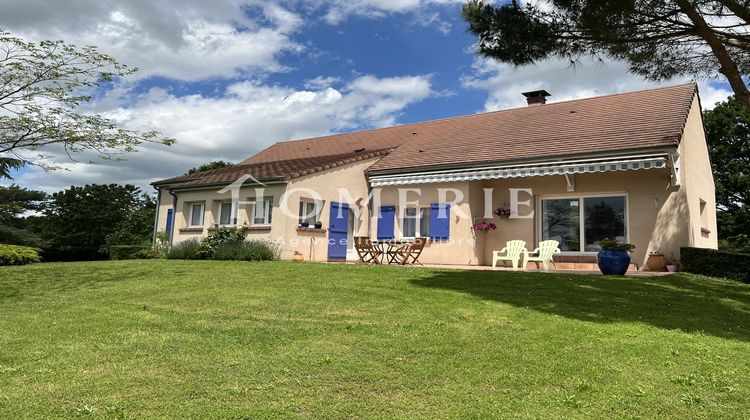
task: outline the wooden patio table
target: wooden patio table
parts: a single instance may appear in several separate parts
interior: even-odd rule
[[[373,246],[377,247],[382,253],[382,262],[386,263],[386,259],[388,264],[399,263],[396,261],[397,253],[400,249],[410,244],[412,241],[400,240],[378,240],[372,242]]]

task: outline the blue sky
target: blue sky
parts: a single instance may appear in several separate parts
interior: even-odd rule
[[[101,113],[132,129],[157,129],[179,141],[173,147],[146,145],[123,161],[98,161],[95,156],[80,155],[75,163],[51,149],[48,159],[64,168],[48,174],[30,167],[16,174],[15,182],[26,187],[55,191],[74,184],[101,182],[133,183],[145,187],[153,180],[183,174],[189,168],[218,158],[237,162],[278,141],[448,117],[524,105],[523,91],[543,88],[551,92],[555,101],[650,88],[657,85],[629,74],[624,63],[584,61],[574,68],[555,60],[517,69],[478,58],[472,52],[473,38],[467,34],[459,13],[462,1],[452,0],[217,0],[149,1],[79,0],[75,2],[0,0],[0,26],[26,39],[62,39],[80,45],[93,43],[122,62],[140,68],[138,74],[104,89],[83,111]],[[725,83],[701,81],[703,103],[708,106],[730,95]],[[680,78],[663,84],[685,83],[689,78]]]

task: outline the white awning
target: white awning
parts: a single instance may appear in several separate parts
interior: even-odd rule
[[[546,162],[522,165],[511,165],[479,168],[409,173],[405,174],[374,176],[368,178],[372,187],[378,187],[394,185],[401,185],[495,179],[588,173],[650,169],[661,169],[667,167],[668,157],[666,153],[656,155],[646,155],[611,158]]]

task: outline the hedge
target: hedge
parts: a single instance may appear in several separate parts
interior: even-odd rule
[[[746,283],[750,283],[750,254],[738,253],[699,248],[690,248],[686,247],[681,249],[681,270],[690,273],[736,280]]]
[[[0,244],[0,266],[17,265],[22,265],[39,262],[41,261],[38,250],[34,248],[24,246]]]

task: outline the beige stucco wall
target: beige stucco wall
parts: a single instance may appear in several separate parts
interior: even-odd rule
[[[632,171],[580,174],[574,175],[575,191],[567,191],[567,184],[564,176],[547,176],[528,178],[520,178],[487,182],[484,187],[494,188],[492,208],[510,205],[510,188],[531,188],[533,196],[523,192],[519,193],[519,202],[530,200],[533,207],[519,206],[519,214],[523,216],[533,215],[532,218],[491,219],[499,226],[497,231],[485,233],[484,259],[491,262],[492,251],[502,249],[507,241],[517,239],[525,240],[529,249],[535,248],[540,240],[538,231],[540,224],[540,200],[544,198],[584,197],[591,196],[620,195],[626,196],[628,241],[637,246],[632,255],[632,261],[640,266],[644,264],[648,252],[658,249],[652,241],[652,233],[659,215],[665,210],[671,212],[671,208],[665,209],[664,205],[673,193],[673,189],[668,187],[670,170],[666,169],[633,170]],[[679,227],[680,219],[670,217],[672,221],[671,226]],[[569,255],[596,255],[593,253],[571,254]],[[661,249],[669,256],[670,249]],[[670,230],[669,235],[675,234]]]
[[[320,198],[323,204],[319,218],[323,223],[324,228],[328,228],[330,215],[330,205],[332,201],[344,202],[360,210],[356,234],[367,235],[369,213],[366,206],[368,190],[364,172],[375,160],[369,159],[295,179],[286,184],[274,184],[261,188],[249,186],[240,188],[240,201],[253,201],[259,196],[272,199],[272,221],[270,230],[254,230],[249,218],[253,207],[247,203],[238,207],[238,225],[248,224],[251,229],[247,234],[248,240],[257,239],[270,240],[279,243],[282,259],[291,259],[294,251],[302,252],[306,260],[323,261],[327,260],[328,232],[298,231],[298,216],[300,198]],[[231,193],[219,194],[220,188],[175,191],[178,197],[174,219],[173,234],[173,243],[178,243],[190,238],[203,238],[209,234],[209,230],[218,219],[219,202],[231,200]],[[198,232],[189,232],[184,230],[188,225],[189,210],[192,203],[204,203],[205,209],[203,229]],[[173,198],[165,189],[161,191],[157,231],[165,230],[168,209],[172,208]],[[351,197],[344,195],[340,197],[339,188],[350,192]],[[357,207],[356,201],[361,198],[362,208]],[[316,191],[318,197],[305,189]]]
[[[173,231],[173,243],[177,243],[190,238],[201,238],[208,235],[208,230],[218,221],[218,207],[220,202],[231,201],[231,193],[220,194],[217,189],[212,189],[181,191],[176,192],[178,198],[175,211]],[[248,233],[248,240],[257,238],[268,239],[283,235],[283,227],[284,217],[279,208],[280,199],[287,186],[283,184],[274,184],[258,190],[254,187],[241,187],[240,192],[240,202],[247,202],[255,200],[258,193],[265,198],[272,198],[272,230],[252,231]],[[199,232],[188,232],[183,230],[188,227],[189,207],[195,203],[203,203],[205,207],[203,229]],[[173,198],[167,191],[163,191],[160,205],[158,230],[164,230],[166,226],[166,219],[167,209],[172,206]],[[249,212],[251,208],[251,204],[239,204],[237,215],[239,225],[249,224]]]
[[[311,192],[316,191],[323,202],[322,210],[319,218],[326,230],[330,224],[330,208],[332,201],[348,204],[351,209],[355,210],[354,235],[366,235],[368,230],[367,224],[369,213],[367,205],[368,193],[368,186],[364,172],[375,160],[370,159],[295,179],[290,182],[287,189],[288,202],[293,214],[297,216],[299,203],[301,198],[315,198]],[[295,251],[301,252],[307,261],[326,261],[328,256],[328,232],[320,233],[308,231],[298,231],[298,221],[296,217],[288,218],[283,229],[283,237],[285,241],[282,251],[282,258],[290,259]],[[350,253],[350,258],[356,261],[355,254],[352,249]],[[348,195],[339,191],[349,191]],[[359,199],[361,204],[356,205]]]
[[[456,196],[453,192],[446,192],[446,202],[455,202],[450,208],[450,240],[428,241],[420,258],[420,262],[435,264],[450,264],[477,265],[482,263],[475,244],[475,234],[471,227],[473,218],[481,217],[481,201],[476,198],[477,188],[468,182],[460,182],[406,186],[402,188],[420,188],[421,193],[409,192],[406,196],[407,200],[415,203],[409,206],[429,207],[432,203],[440,203],[440,189],[453,189],[457,191],[460,199],[455,200]],[[380,187],[380,200],[382,205],[395,205],[397,217],[400,210],[398,187]],[[372,227],[371,236],[374,240],[377,235],[378,211],[374,210],[372,218]],[[394,237],[399,240],[402,236],[402,228],[398,220],[394,226]]]
[[[699,102],[696,95],[685,127],[684,134],[679,150],[682,170],[682,177],[690,221],[689,237],[691,246],[705,248],[717,248],[718,244],[716,213],[715,188],[714,182]],[[701,217],[701,200],[705,201],[705,214]]]

